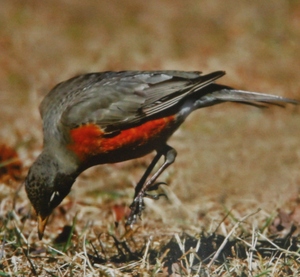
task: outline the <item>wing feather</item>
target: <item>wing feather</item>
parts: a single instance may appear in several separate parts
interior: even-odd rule
[[[61,118],[61,122],[66,126],[73,128],[80,125],[92,122],[101,126],[104,130],[109,127],[109,131],[115,131],[126,128],[130,125],[155,115],[175,105],[187,95],[206,86],[225,73],[220,71],[205,75],[201,75],[197,72],[160,71],[162,72],[146,72],[138,73],[134,72],[130,75],[126,72],[127,76],[122,75],[118,76],[113,74],[104,78],[99,82],[95,83],[81,91],[64,112]]]

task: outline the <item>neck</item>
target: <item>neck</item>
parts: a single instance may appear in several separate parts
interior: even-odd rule
[[[49,150],[46,146],[41,154],[44,158],[42,159],[48,159],[50,163],[54,163],[57,168],[57,173],[61,175],[67,175],[74,176],[75,179],[80,173],[79,170],[79,165],[80,165],[79,161],[76,157],[72,152],[66,150],[65,148],[53,147]]]

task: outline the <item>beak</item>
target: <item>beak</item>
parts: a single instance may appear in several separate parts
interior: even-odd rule
[[[40,214],[36,217],[38,217],[38,234],[40,241],[43,238],[44,232],[49,216],[43,217]]]

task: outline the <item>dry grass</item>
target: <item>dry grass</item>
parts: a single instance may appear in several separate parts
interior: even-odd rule
[[[81,175],[69,196],[55,212],[49,224],[43,242],[37,239],[35,219],[21,184],[29,167],[40,151],[42,141],[41,124],[37,107],[43,96],[58,82],[82,72],[133,69],[172,69],[212,71],[221,69],[228,71],[222,82],[239,88],[278,94],[300,99],[299,67],[300,23],[300,4],[296,1],[275,0],[271,3],[260,1],[160,1],[89,1],[31,1],[3,0],[0,6],[0,80],[1,123],[0,143],[16,149],[23,166],[20,180],[10,180],[7,176],[0,179],[0,276],[282,276],[299,276],[298,232],[299,224],[299,187],[300,147],[299,110],[291,107],[285,109],[273,108],[263,111],[253,108],[227,104],[202,110],[192,115],[170,141],[179,153],[176,163],[160,178],[171,185],[165,188],[168,198],[154,202],[149,200],[142,220],[131,233],[125,230],[123,220],[115,224],[118,209],[125,213],[133,193],[133,187],[152,157],[114,165],[93,168]]]

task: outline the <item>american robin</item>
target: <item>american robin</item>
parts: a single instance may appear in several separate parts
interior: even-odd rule
[[[79,174],[88,168],[100,164],[121,162],[143,156],[155,150],[157,154],[137,184],[129,218],[127,224],[133,224],[141,214],[144,207],[143,198],[149,196],[148,191],[159,185],[156,181],[160,174],[175,160],[176,150],[167,144],[168,139],[192,111],[224,102],[236,102],[253,105],[260,107],[269,104],[283,105],[285,103],[298,104],[298,101],[278,96],[238,90],[213,82],[224,75],[223,70],[204,75],[199,72],[167,71],[123,71],[121,72],[112,72],[92,73],[78,76],[58,84],[49,92],[40,105],[40,112],[43,120],[44,146],[43,150],[30,169],[25,181],[26,192],[37,214],[39,239],[42,238],[47,221],[54,208],[58,206],[68,193]],[[149,177],[154,167],[163,155],[165,161],[153,175]]]

